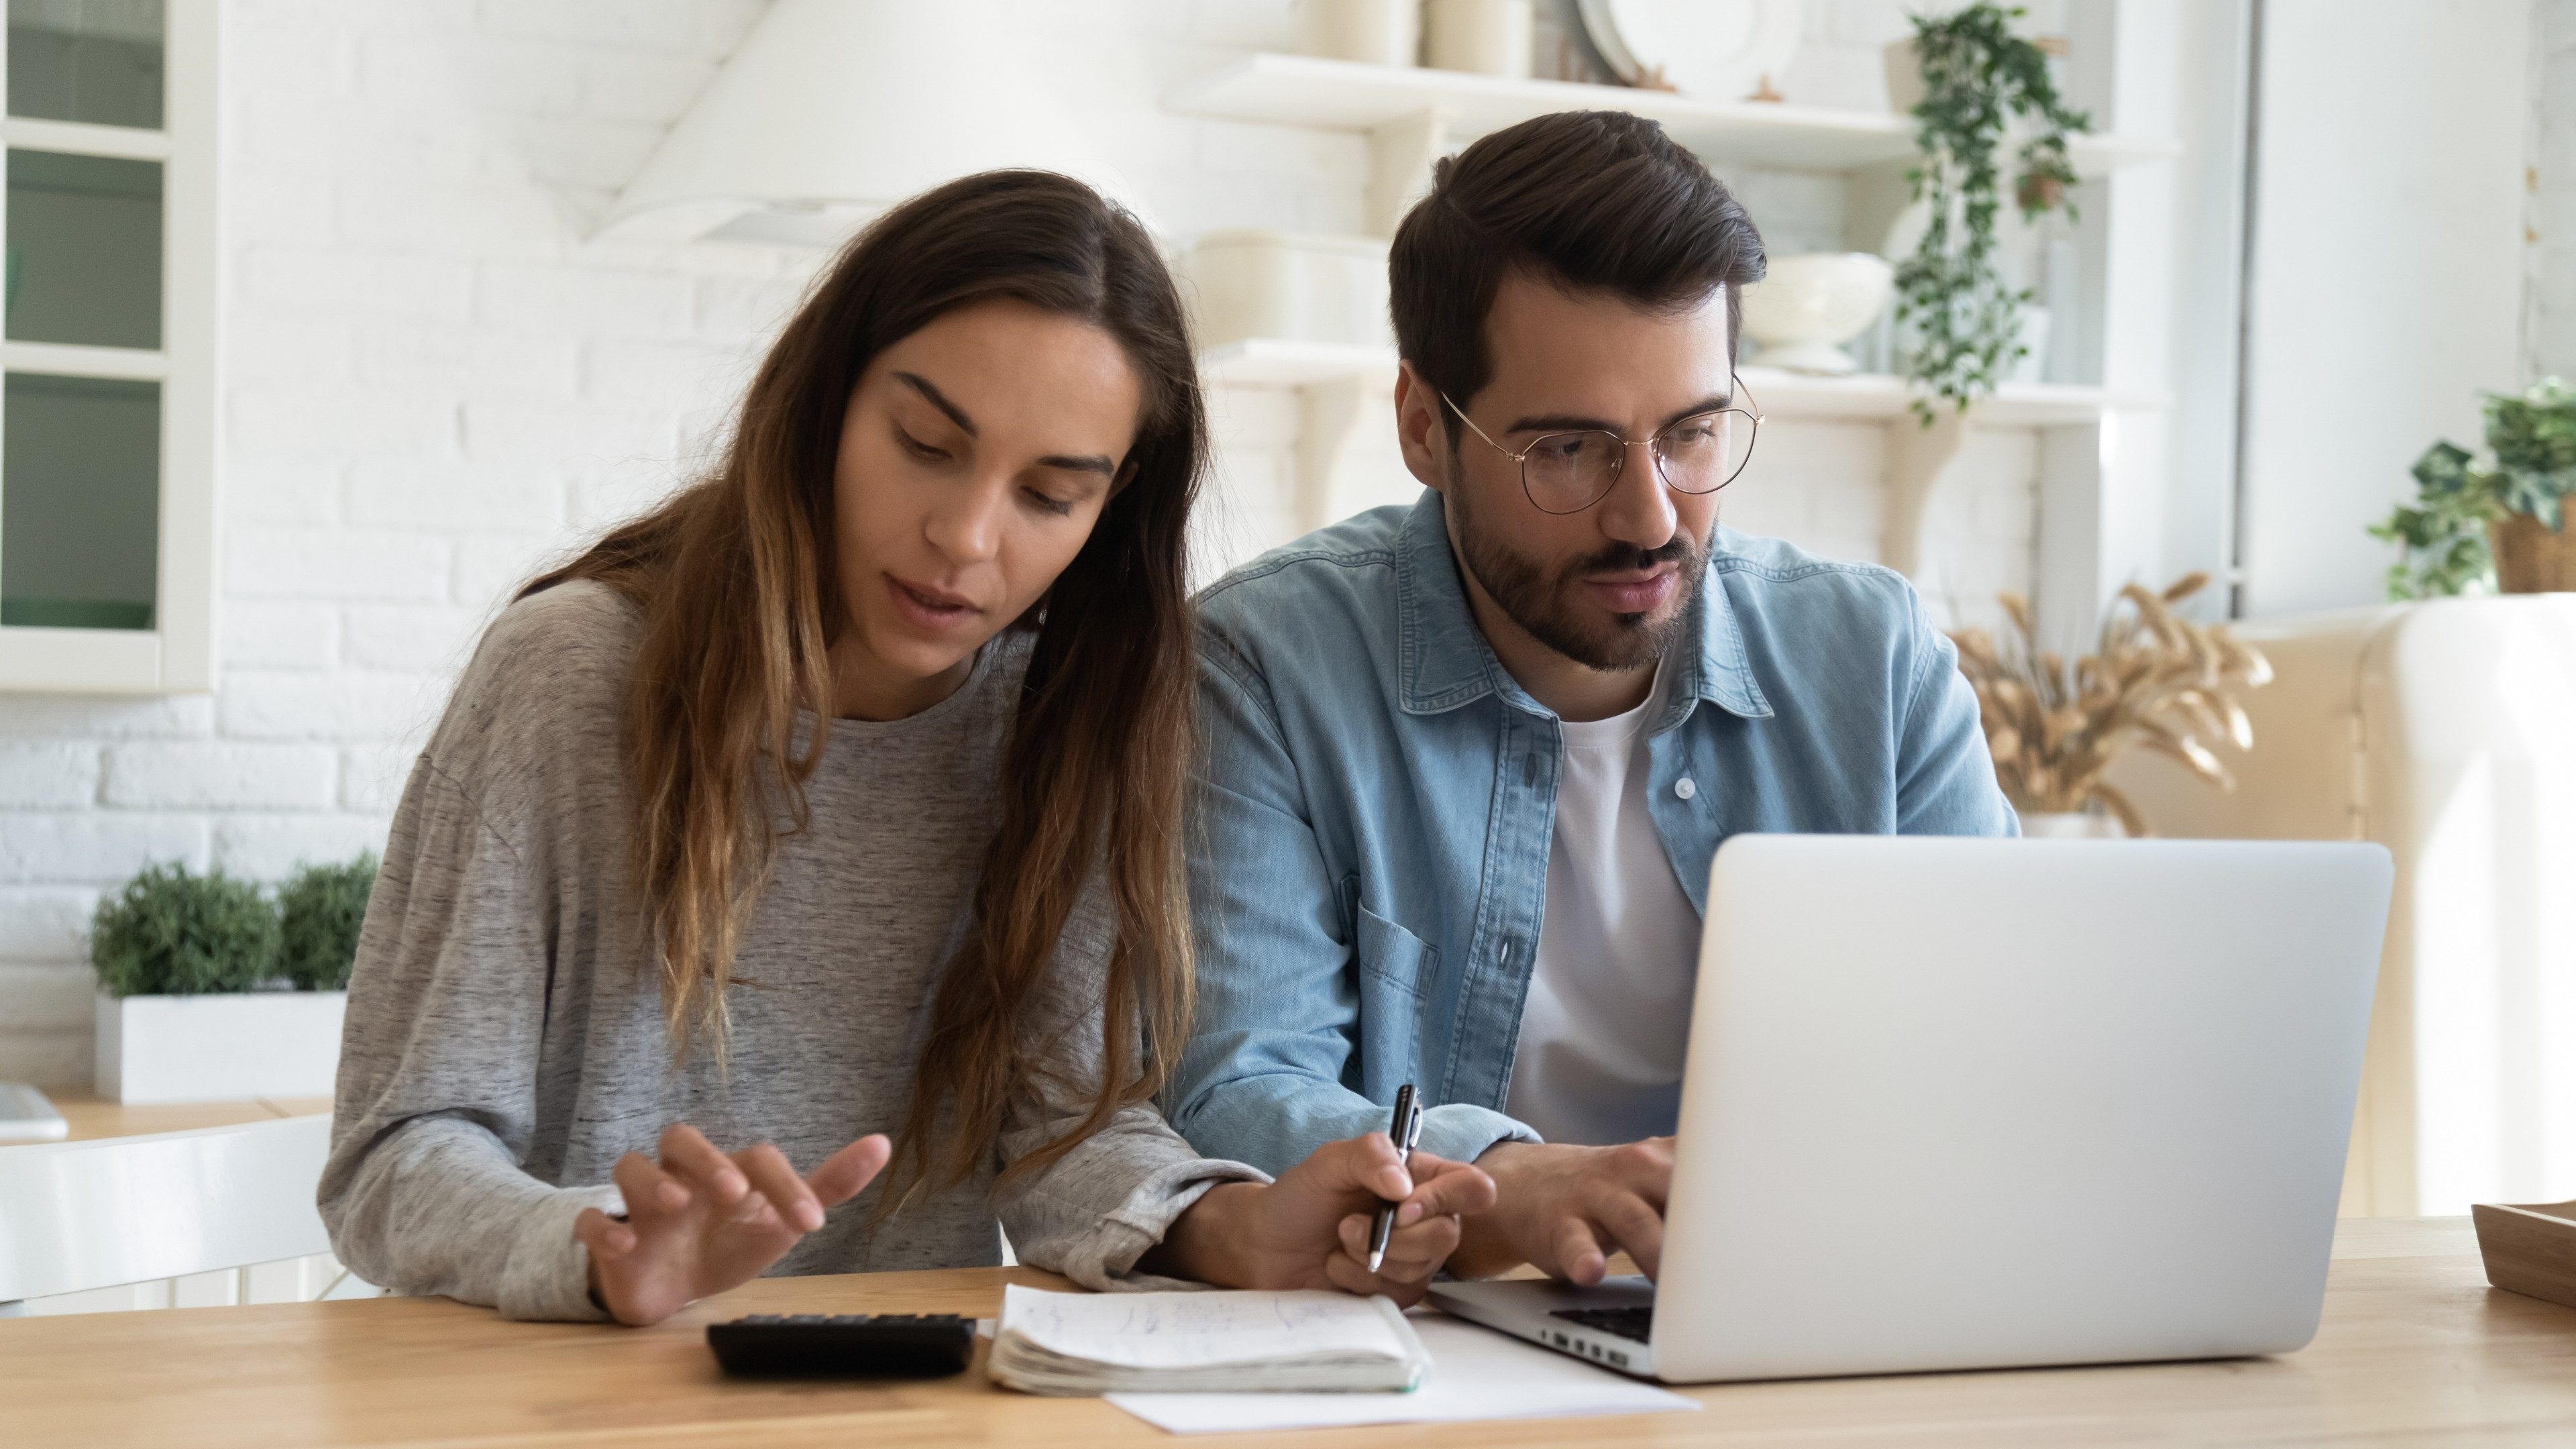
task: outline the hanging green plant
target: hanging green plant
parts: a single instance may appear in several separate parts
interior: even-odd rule
[[[2037,129],[2019,149],[2013,198],[2027,220],[2061,209],[2074,218],[2067,191],[2076,179],[2067,151],[2067,133],[2090,131],[2090,115],[2062,105],[2041,48],[2008,28],[2024,10],[1980,1],[1945,17],[1914,16],[1915,46],[1926,94],[1913,110],[1920,161],[1907,173],[1914,198],[1929,209],[1926,229],[1916,251],[1897,268],[1898,316],[1915,334],[1903,368],[1925,390],[1962,410],[1992,390],[2021,355],[2019,308],[2032,294],[2008,285],[1995,267],[1995,223],[2001,202],[1996,152],[2013,117],[2035,120]],[[1912,406],[1927,427],[1936,415],[1930,398],[1918,395]]]

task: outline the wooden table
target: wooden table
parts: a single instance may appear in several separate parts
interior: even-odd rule
[[[512,1323],[444,1300],[404,1299],[0,1321],[0,1444],[26,1449],[41,1445],[508,1445],[513,1449],[736,1444],[885,1448],[1000,1443],[1108,1447],[1179,1442],[1099,1401],[1026,1399],[973,1376],[909,1385],[737,1383],[717,1375],[699,1332],[708,1320],[754,1311],[904,1311],[992,1314],[1005,1281],[1058,1286],[1042,1272],[997,1269],[762,1281],[703,1304],[656,1330]],[[2351,1221],[2338,1237],[2322,1331],[2311,1348],[2279,1359],[1715,1386],[1688,1390],[1706,1404],[1701,1413],[1226,1436],[1196,1442],[1274,1446],[1754,1445],[2560,1445],[2576,1442],[2576,1311],[2487,1287],[2464,1220]]]
[[[66,1140],[79,1141],[236,1125],[302,1115],[330,1113],[333,1104],[329,1097],[258,1099],[234,1102],[150,1104],[123,1104],[104,1100],[88,1093],[64,1089],[46,1089],[46,1095],[69,1126]]]

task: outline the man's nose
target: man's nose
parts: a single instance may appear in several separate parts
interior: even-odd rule
[[[1645,550],[1658,549],[1671,540],[1679,525],[1677,510],[1655,464],[1651,445],[1631,443],[1609,493],[1597,505],[1599,527],[1607,538]]]

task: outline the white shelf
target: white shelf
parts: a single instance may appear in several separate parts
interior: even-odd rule
[[[1348,379],[1392,381],[1399,362],[1392,348],[1271,338],[1251,338],[1203,350],[1197,358],[1203,384],[1210,387],[1292,388]]]
[[[1653,119],[1692,150],[1785,169],[1841,170],[1907,159],[1915,154],[1912,119],[1891,113],[1760,102],[1723,102],[1652,90],[1557,81],[1509,79],[1425,68],[1381,66],[1298,55],[1267,53],[1251,56],[1175,91],[1164,101],[1169,110],[1198,116],[1365,131],[1434,111],[1441,113],[1451,140],[1462,142],[1548,112],[1578,109],[1622,110]],[[2105,135],[2070,137],[2070,160],[2087,177],[2175,156],[2180,148],[2170,140]]]
[[[1914,392],[1903,378],[1886,374],[1860,374],[1843,377],[1822,377],[1747,364],[1738,374],[1767,417],[1878,420],[1909,416]],[[2153,409],[2163,405],[2160,399],[2117,396],[2095,387],[2054,384],[2006,383],[1970,408],[1970,419],[1988,426],[2039,427],[2090,423],[2110,411]]]
[[[1209,387],[1294,388],[1341,380],[1391,384],[1398,362],[1391,348],[1256,337],[1208,349],[1198,357],[1202,378]],[[1881,374],[1822,378],[1748,364],[1738,373],[1767,418],[1882,421],[1909,415],[1911,392],[1902,378]],[[2040,427],[2090,423],[2109,411],[2151,409],[2162,406],[2160,399],[2115,396],[2097,388],[2061,385],[2009,383],[1971,409],[1972,420],[1989,426]]]

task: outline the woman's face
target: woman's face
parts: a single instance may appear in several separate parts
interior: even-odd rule
[[[951,311],[877,355],[851,395],[841,435],[835,473],[838,567],[852,627],[833,651],[837,713],[850,717],[892,719],[935,704],[961,683],[977,649],[1042,596],[1085,543],[1126,461],[1140,418],[1142,388],[1120,344],[1101,328],[1015,301],[998,299]]]

